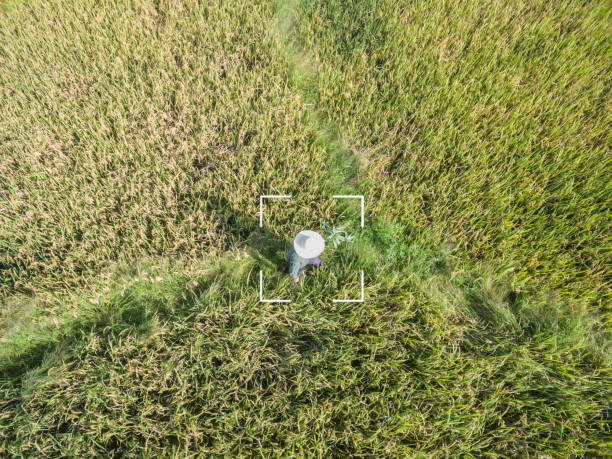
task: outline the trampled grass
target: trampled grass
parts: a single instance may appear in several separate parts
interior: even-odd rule
[[[406,456],[419,452],[435,456],[480,455],[590,455],[604,452],[609,374],[603,369],[607,358],[583,331],[591,329],[579,318],[529,308],[529,298],[515,297],[492,277],[478,279],[473,273],[454,274],[457,260],[449,254],[435,253],[387,237],[400,228],[378,221],[373,230],[364,232],[356,243],[364,250],[342,247],[325,258],[328,269],[307,274],[300,289],[294,289],[285,275],[266,269],[270,296],[293,298],[290,304],[258,304],[257,266],[261,266],[258,250],[251,248],[249,258],[235,253],[193,272],[155,270],[120,291],[113,291],[97,305],[97,312],[77,326],[73,324],[38,364],[29,370],[23,355],[0,362],[5,375],[0,444],[11,455],[99,455],[111,451],[116,455],[176,456],[223,455]],[[364,252],[380,269],[367,271],[365,304],[331,303],[363,262]]]
[[[610,454],[610,345],[605,313],[608,303],[609,224],[605,214],[609,199],[609,40],[605,39],[610,10],[603,2],[550,8],[546,2],[464,2],[325,2],[81,2],[3,2],[0,23],[0,454],[11,456],[276,456],[589,457]],[[296,288],[282,271],[285,251],[293,233],[305,226],[316,229],[321,219],[346,223],[357,240],[324,254],[325,269],[308,272]],[[354,203],[331,200],[334,194],[366,194],[366,227],[361,231]],[[293,200],[266,203],[264,228],[257,229],[259,194],[292,194]],[[287,304],[258,303],[258,269],[264,270],[266,297],[293,299]],[[365,303],[332,303],[330,299],[359,297],[359,270],[365,272]]]

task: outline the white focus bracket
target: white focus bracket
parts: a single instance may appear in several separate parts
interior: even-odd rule
[[[362,229],[364,226],[364,196],[362,195],[334,195],[333,198],[353,198],[360,199],[360,209],[361,209],[360,213],[361,219],[360,221]]]
[[[361,298],[359,299],[336,299],[332,300],[334,304],[335,303],[363,303],[364,301],[364,272],[365,271],[361,270]]]
[[[362,229],[364,226],[364,195],[333,195],[333,199],[360,199],[360,206],[361,210],[360,215],[360,225]],[[259,276],[259,301],[267,303],[288,303],[292,301],[288,299],[263,299],[263,271],[260,269]],[[259,204],[259,228],[263,227],[263,199],[272,198],[291,199],[292,195],[260,195]],[[361,269],[361,299],[333,299],[333,303],[364,303],[364,271]]]
[[[291,199],[291,195],[260,195],[259,206],[260,209],[259,214],[259,227],[261,228],[263,225],[263,199],[268,198],[280,198]]]
[[[260,270],[259,275],[259,290],[260,302],[271,303],[287,303],[291,301],[292,300],[286,299],[263,299],[263,272],[264,271]]]

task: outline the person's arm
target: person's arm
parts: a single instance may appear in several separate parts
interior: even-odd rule
[[[299,258],[295,252],[292,247],[289,253],[288,261],[289,265],[289,274],[296,283],[298,279],[299,270],[301,266]]]

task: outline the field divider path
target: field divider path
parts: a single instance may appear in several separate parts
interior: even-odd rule
[[[330,119],[319,107],[317,92],[317,86],[314,82],[318,73],[318,67],[314,58],[302,47],[298,46],[298,39],[291,34],[295,20],[295,14],[296,0],[291,0],[286,2],[278,1],[276,14],[273,24],[272,33],[290,66],[292,83],[304,100],[304,108],[308,121],[316,133],[316,141],[326,150],[328,157],[328,172],[324,182],[331,194],[342,195],[363,195],[363,190],[360,189],[359,182],[360,171],[364,164],[362,159],[355,155],[350,140],[342,134],[337,123]]]

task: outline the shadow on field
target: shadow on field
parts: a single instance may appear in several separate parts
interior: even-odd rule
[[[75,321],[66,326],[54,340],[35,344],[30,346],[24,351],[7,362],[0,362],[0,377],[13,378],[19,378],[29,371],[41,365],[49,355],[59,348],[70,349],[83,340],[87,334],[92,333],[107,337],[113,335],[117,335],[127,330],[139,335],[146,334],[152,327],[152,318],[146,305],[129,290],[122,296],[117,295],[104,304],[101,310],[97,311],[93,316]]]
[[[280,273],[286,272],[288,267],[286,256],[289,246],[289,242],[281,240],[273,233],[264,227],[253,232],[248,238],[246,242],[247,251],[260,266],[264,266],[275,269]]]
[[[269,268],[276,266],[279,271],[287,270],[286,255],[290,241],[279,233],[279,230],[265,224],[260,227],[257,215],[251,215],[236,209],[223,196],[219,196],[214,199],[207,198],[213,207],[213,211],[223,224],[223,232],[230,236],[231,245],[246,248],[247,252],[260,264]]]
[[[147,335],[152,329],[156,320],[175,321],[183,320],[195,310],[194,306],[215,282],[225,284],[229,273],[236,268],[228,257],[229,264],[221,263],[198,277],[177,276],[172,285],[164,286],[171,292],[171,296],[150,294],[146,286],[130,285],[123,294],[116,294],[89,314],[83,314],[76,320],[64,325],[61,330],[45,330],[38,336],[28,337],[28,342],[24,342],[24,351],[6,360],[0,362],[0,378],[21,379],[29,372],[39,367],[44,367],[47,359],[60,349],[73,349],[86,340],[88,335],[94,334],[105,338],[104,342],[126,333],[142,336]],[[286,253],[290,242],[279,238],[277,234],[266,226],[259,228],[256,221],[250,225],[250,229],[232,235],[237,237],[231,242],[236,246],[244,248],[258,266],[281,275],[287,270]],[[224,227],[231,230],[246,223],[247,219],[254,220],[252,216],[230,210],[227,206],[223,212]],[[258,286],[257,277],[251,277],[244,287],[256,290]],[[126,273],[137,272],[128,266],[124,269]],[[224,205],[222,198],[217,205]],[[223,285],[230,291],[230,285]],[[91,305],[85,307],[91,311]]]

